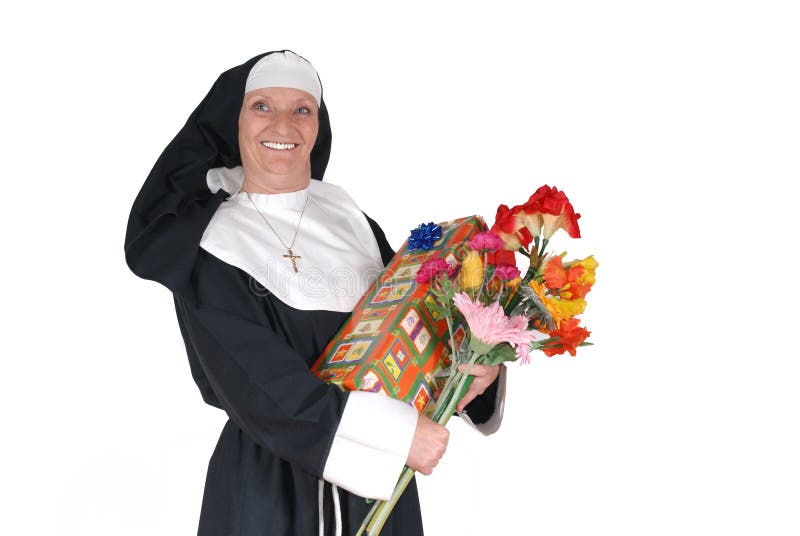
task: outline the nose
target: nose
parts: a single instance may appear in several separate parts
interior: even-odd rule
[[[275,114],[274,119],[272,123],[273,130],[280,134],[284,134],[289,132],[291,123],[291,117],[290,113],[286,112],[280,112]]]

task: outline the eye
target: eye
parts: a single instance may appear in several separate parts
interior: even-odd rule
[[[253,107],[255,110],[260,111],[268,111],[269,109],[266,104],[265,104],[261,102],[257,102]]]
[[[296,109],[297,114],[298,113],[303,114],[310,114],[311,112],[312,111],[308,108],[304,106],[301,106]]]

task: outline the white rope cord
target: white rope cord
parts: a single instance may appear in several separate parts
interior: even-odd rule
[[[338,490],[337,486],[332,484],[332,488],[333,500],[334,504],[336,528],[335,533],[336,536],[342,536],[342,524],[340,510],[340,506]]]
[[[332,495],[334,507],[335,519],[335,536],[342,536],[342,524],[340,508],[340,501],[337,486],[332,484]],[[318,485],[318,501],[319,523],[319,536],[325,536],[324,519],[324,480],[319,478]]]
[[[318,486],[318,501],[319,523],[319,536],[325,536],[324,531],[324,513],[323,509],[324,495],[324,479],[319,479]]]

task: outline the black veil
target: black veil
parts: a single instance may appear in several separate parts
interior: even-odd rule
[[[126,261],[132,271],[140,277],[161,283],[174,292],[179,293],[186,289],[204,231],[220,204],[232,193],[221,189],[213,194],[205,181],[209,169],[221,167],[231,168],[241,165],[238,141],[238,118],[243,99],[246,81],[251,68],[264,56],[280,51],[272,51],[254,57],[242,64],[226,71],[220,75],[208,93],[192,113],[183,127],[160,155],[135,200],[129,217],[124,245]],[[329,160],[332,136],[327,109],[323,98],[320,98],[318,135],[310,156],[312,179],[322,180]]]

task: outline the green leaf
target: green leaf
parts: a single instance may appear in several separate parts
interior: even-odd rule
[[[501,363],[515,360],[516,356],[514,348],[508,343],[501,343],[493,348],[487,353],[483,363],[489,365],[496,365]]]

